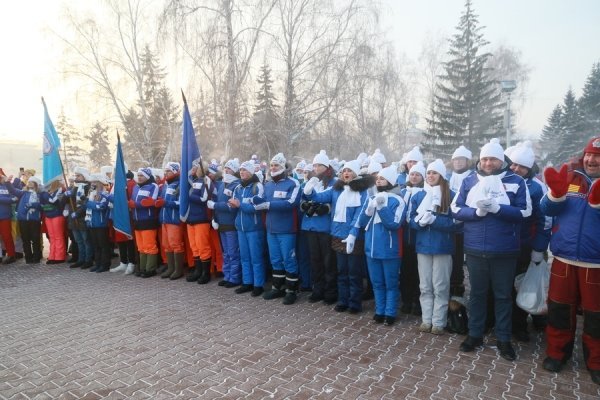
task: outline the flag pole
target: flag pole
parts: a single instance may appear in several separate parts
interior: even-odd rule
[[[200,160],[199,165],[201,171],[203,176],[207,176],[203,166],[203,161],[202,156],[200,153],[199,160]],[[181,92],[183,100],[185,106],[188,107],[188,111],[189,113],[189,109],[186,98],[184,94],[183,89],[181,89]]]
[[[57,154],[61,169],[63,177],[64,183],[65,188],[68,188],[68,181],[65,172],[64,166],[60,155],[60,150],[59,152],[57,148]],[[69,204],[71,207],[72,212],[75,212],[75,205],[71,196],[69,196]],[[41,96],[41,100],[45,110],[47,113],[47,106],[46,104],[43,96]],[[76,219],[75,218],[74,223],[77,227],[78,225],[78,220]]]

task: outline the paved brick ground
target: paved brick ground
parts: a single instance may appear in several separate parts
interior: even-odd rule
[[[559,376],[541,369],[544,345],[543,335],[536,336],[530,345],[517,345],[519,360],[508,362],[499,357],[490,345],[475,354],[462,354],[457,350],[463,336],[449,335],[439,337],[418,332],[418,319],[404,316],[393,328],[371,323],[373,304],[367,301],[363,315],[338,314],[325,304],[309,304],[305,295],[293,306],[235,294],[229,289],[218,287],[215,280],[205,286],[179,281],[172,282],[158,278],[143,279],[111,273],[99,274],[57,266],[27,266],[21,263],[0,267],[0,399],[97,399],[101,398],[204,399],[266,398],[281,399],[526,399],[600,399],[600,388],[592,383],[582,361],[580,341],[576,345],[576,357]]]

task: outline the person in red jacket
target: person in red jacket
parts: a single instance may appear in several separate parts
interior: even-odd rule
[[[546,358],[542,364],[547,371],[560,372],[572,354],[576,329],[576,315],[578,307],[582,308],[584,319],[582,340],[585,361],[593,382],[600,385],[600,181],[600,137],[592,138],[585,148],[583,157],[577,165],[563,165],[559,171],[549,167],[543,172],[549,191],[541,200],[541,209],[546,215],[556,217],[550,246],[554,259],[552,265],[548,298],[548,324],[546,329],[547,341]]]

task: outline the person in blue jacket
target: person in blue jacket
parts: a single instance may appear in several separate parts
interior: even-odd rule
[[[398,282],[402,253],[402,227],[405,221],[407,208],[403,198],[391,192],[396,185],[397,177],[397,169],[394,165],[381,169],[378,173],[376,180],[377,194],[371,197],[364,205],[358,221],[359,226],[365,230],[365,251],[369,275],[373,288],[375,303],[375,313],[372,319],[377,323],[384,323],[387,327],[395,324],[399,294],[399,287]]]
[[[239,294],[250,292],[254,298],[264,293],[265,273],[265,268],[263,256],[265,243],[264,238],[264,231],[263,212],[257,210],[251,202],[255,196],[264,197],[264,188],[255,173],[255,162],[250,160],[241,164],[239,169],[240,179],[240,184],[234,189],[232,198],[228,200],[229,207],[238,211],[235,218],[235,225],[237,232],[242,270],[242,285],[234,291]]]
[[[400,162],[402,164],[401,167],[403,167],[404,171],[398,175],[397,183],[400,188],[406,187],[408,182],[408,177],[413,166],[419,162],[424,164],[424,160],[423,155],[420,150],[419,146],[414,146],[410,151],[405,154]]]
[[[8,181],[7,188],[10,193],[18,198],[17,211],[17,220],[19,225],[25,258],[26,264],[36,264],[40,263],[42,258],[41,245],[41,213],[42,207],[39,196],[41,182],[39,178],[32,176],[28,180],[24,190],[17,189]]]
[[[512,290],[517,259],[520,251],[520,239],[521,225],[525,219],[531,215],[532,207],[526,182],[508,168],[503,149],[498,139],[493,139],[482,147],[476,173],[469,176],[463,181],[459,192],[455,197],[452,204],[452,212],[455,218],[464,222],[465,252],[471,290],[469,305],[469,334],[459,347],[461,351],[470,352],[482,345],[486,316],[487,293],[491,285],[494,294],[495,316],[495,333],[497,340],[497,347],[502,357],[510,361],[515,359],[516,355],[511,343],[512,321]]]
[[[232,208],[228,201],[233,198],[235,188],[240,184],[239,173],[239,161],[236,159],[231,159],[225,163],[223,170],[223,179],[217,191],[216,201],[208,200],[208,209],[214,209],[213,226],[219,233],[222,248],[223,258],[223,263],[222,270],[224,277],[217,285],[228,288],[239,286],[242,282],[242,270],[240,258],[240,252],[238,236],[235,226],[235,220],[238,212],[237,208]]]
[[[63,214],[64,208],[64,192],[62,180],[56,180],[47,185],[47,190],[40,193],[40,199],[42,206],[44,222],[48,235],[50,249],[47,259],[46,264],[51,265],[64,263],[66,260],[66,245],[65,218]]]
[[[547,189],[544,183],[538,180],[535,175],[538,168],[535,162],[535,157],[530,140],[516,146],[512,152],[506,154],[512,162],[510,169],[526,181],[532,202],[532,215],[524,220],[521,231],[521,243],[520,254],[517,262],[516,275],[525,273],[532,262],[538,264],[544,260],[544,253],[547,249],[551,236],[552,218],[547,216],[541,211],[540,202]],[[516,340],[523,342],[529,342],[529,335],[527,327],[527,321],[528,313],[516,305],[516,291],[513,289],[513,320],[512,324],[513,336]],[[546,316],[532,315],[533,325],[539,332],[546,328]]]
[[[331,207],[330,203],[321,203],[309,200],[303,192],[300,208],[304,213],[301,228],[307,236],[310,262],[310,274],[312,286],[312,292],[308,300],[312,304],[323,300],[327,304],[334,304],[337,300],[337,270],[335,253],[331,247],[332,241],[330,232],[332,220]],[[325,151],[321,150],[313,159],[313,171],[318,182],[314,189],[315,193],[331,190],[336,181],[335,172]]]
[[[264,197],[254,196],[251,201],[257,210],[266,210],[266,222],[267,240],[272,270],[272,289],[264,294],[263,298],[267,300],[284,297],[283,304],[290,305],[296,301],[298,288],[298,265],[295,252],[296,244],[296,234],[298,226],[298,207],[300,199],[300,186],[298,181],[288,176],[286,168],[286,159],[282,153],[278,153],[272,158],[269,168],[271,180],[264,185]]]
[[[417,254],[419,275],[420,301],[422,313],[422,323],[419,329],[422,332],[429,332],[436,335],[442,335],[446,326],[450,292],[450,280],[452,268],[452,254],[454,250],[454,240],[453,235],[456,230],[455,223],[450,211],[450,204],[454,196],[446,179],[446,167],[441,159],[437,159],[428,165],[424,190],[411,197],[411,204],[410,225],[416,232],[416,242],[415,246]]]
[[[79,268],[86,269],[93,266],[94,250],[92,245],[88,228],[85,222],[87,196],[90,189],[89,178],[90,180],[90,173],[86,168],[80,167],[75,167],[73,172],[74,174],[74,180],[65,194],[66,205],[63,214],[67,219],[69,229],[70,229],[77,244],[77,261],[71,264],[69,268]]]
[[[8,191],[7,184],[11,180],[6,175],[4,171],[0,167],[0,237],[5,245],[6,255],[2,262],[4,264],[10,264],[16,262],[16,253],[14,240],[12,234],[12,210],[13,204],[19,199]]]
[[[364,232],[358,228],[358,219],[363,206],[368,199],[368,189],[372,182],[372,177],[360,177],[360,163],[355,159],[344,164],[341,170],[340,178],[335,183],[332,189],[321,192],[315,192],[314,187],[318,184],[318,180],[309,181],[305,186],[304,193],[308,199],[321,203],[328,203],[332,205],[333,215],[331,226],[332,247],[336,253],[338,276],[338,300],[334,310],[338,312],[348,311],[353,314],[361,313],[362,309],[363,280],[365,267],[364,244]]]
[[[109,271],[111,263],[111,255],[112,247],[109,240],[108,229],[108,195],[104,189],[104,185],[108,184],[108,180],[105,174],[92,174],[90,181],[90,190],[86,204],[86,212],[85,221],[89,231],[94,252],[95,266],[89,271],[99,273]]]

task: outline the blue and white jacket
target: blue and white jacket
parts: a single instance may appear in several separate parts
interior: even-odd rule
[[[434,212],[435,219],[433,223],[423,227],[415,220],[418,214],[417,210],[426,195],[426,191],[420,191],[411,197],[411,202],[410,227],[416,231],[416,240],[415,247],[417,253],[430,255],[447,254],[454,254],[454,234],[457,230],[457,226],[449,210],[447,213],[442,213]],[[450,190],[450,198],[454,198],[455,193]]]
[[[152,178],[141,185],[137,183],[134,187],[131,198],[135,202],[135,207],[133,211],[134,228],[140,230],[149,230],[158,228],[158,210],[154,205],[148,206],[142,206],[141,201],[145,199],[153,199],[154,201],[158,198],[159,188]]]
[[[209,211],[207,204],[208,200],[215,200],[216,198],[214,185],[212,181],[207,185],[203,177],[189,176],[189,180],[191,188],[189,199],[189,214],[186,223],[192,225],[200,223],[211,223],[212,215]]]
[[[260,230],[264,230],[263,211],[257,211],[252,203],[252,199],[256,196],[259,198],[264,198],[264,188],[256,175],[253,175],[251,179],[246,182],[242,181],[240,183],[234,190],[233,197],[241,203],[235,219],[235,226],[238,231],[247,232]]]
[[[421,187],[406,187],[401,190],[400,195],[403,199],[407,205],[406,221],[407,223],[404,229],[404,238],[403,236],[404,245],[409,246],[415,246],[416,242],[416,230],[410,226],[410,217],[412,213],[412,205],[411,198],[418,193],[422,192],[424,189]]]
[[[362,208],[358,221],[358,225],[365,230],[365,253],[368,257],[378,259],[392,259],[402,257],[403,243],[402,226],[405,224],[407,208],[405,202],[400,196],[388,192],[384,192],[387,196],[386,202],[381,209],[375,209],[371,217],[366,214],[368,206],[369,200],[366,201]]]
[[[99,197],[96,201],[95,197],[95,193],[92,191],[88,197],[88,201],[86,203],[86,214],[85,219],[86,225],[90,228],[104,228],[108,226],[108,210],[109,199],[107,193],[102,193],[98,194]]]
[[[10,193],[8,187],[8,183],[2,183],[0,186],[0,220],[8,220],[12,219],[12,206],[15,202],[14,198],[17,197]]]
[[[532,207],[532,212],[531,216],[526,218],[522,226],[521,235],[521,244],[530,247],[534,250],[540,252],[547,250],[550,240],[553,221],[552,217],[546,216],[541,210],[540,202],[547,190],[544,183],[540,182],[537,178],[530,177],[525,179],[527,184],[531,199]]]
[[[600,269],[600,209],[591,207],[588,201],[589,192],[592,184],[592,179],[586,175],[583,169],[575,169],[568,173],[569,189],[564,200],[558,201],[549,197],[549,192],[544,195],[541,202],[541,211],[549,216],[555,217],[553,231],[550,243],[550,248],[554,256],[577,262],[587,263],[587,267],[594,265]]]
[[[240,180],[236,178],[228,183],[222,182],[218,190],[214,207],[214,219],[219,225],[219,229],[221,229],[235,226],[235,221],[238,213],[238,209],[230,207],[228,201],[234,196],[234,192],[237,186],[240,185]]]
[[[41,221],[41,212],[42,208],[39,197],[39,193],[26,190],[15,189],[11,183],[6,184],[9,193],[19,198],[16,210],[16,217],[17,221]]]
[[[40,203],[41,201],[44,216],[48,218],[53,218],[63,216],[63,211],[65,207],[63,189],[59,189],[52,193],[45,191],[40,194]]]
[[[340,179],[336,181],[332,189],[321,192],[317,192],[313,191],[307,198],[321,203],[328,203],[332,205],[333,212],[331,214],[331,235],[336,238],[346,239],[350,233],[358,239],[364,239],[364,231],[358,228],[358,220],[362,209],[365,203],[368,199],[368,189],[372,181],[364,177],[360,177],[346,184]]]
[[[298,181],[292,178],[284,176],[284,177],[279,176],[273,180],[266,183],[264,187],[264,201],[269,204],[266,214],[266,226],[267,232],[275,234],[282,233],[296,233],[298,225],[298,208],[300,200],[300,185]],[[252,202],[256,205],[260,204],[255,198]]]
[[[178,174],[169,181],[165,181],[159,192],[159,198],[164,200],[165,202],[160,210],[159,217],[159,223],[164,224],[179,225],[181,222],[179,212],[179,188],[180,180]]]
[[[484,177],[478,173],[472,174],[465,178],[458,193],[454,198],[451,207],[454,218],[464,222],[464,253],[479,256],[517,256],[520,251],[520,240],[521,226],[525,219],[531,215],[532,210],[531,201],[527,186],[523,178],[504,167],[497,175],[509,200],[509,204],[500,204],[500,210],[497,214],[489,213],[482,217],[476,215],[476,207],[471,202],[470,193]]]
[[[308,216],[302,213],[301,226],[301,230],[305,231],[309,231],[325,233],[330,233],[331,229],[332,217],[332,210],[328,213],[323,215],[318,215]],[[333,186],[337,180],[335,177],[329,183],[327,188],[323,187],[322,181],[320,181],[314,189],[314,192],[320,193],[328,190],[332,190]],[[311,200],[307,196],[302,193],[302,200],[305,201]],[[333,207],[330,209],[333,210]]]

